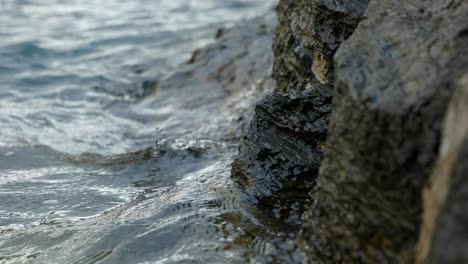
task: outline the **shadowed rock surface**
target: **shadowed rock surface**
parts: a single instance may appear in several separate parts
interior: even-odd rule
[[[326,151],[326,157],[320,171],[317,186],[312,194],[314,202],[304,217],[303,242],[310,261],[322,263],[408,263],[413,261],[421,222],[422,204],[421,193],[437,158],[441,135],[441,126],[450,98],[458,82],[468,69],[468,57],[466,51],[468,44],[468,1],[430,1],[414,0],[405,1],[371,1],[364,20],[350,38],[340,48],[335,57],[336,94]],[[455,219],[453,211],[441,219],[442,223]],[[442,257],[437,262],[446,264],[443,250],[435,254]]]
[[[468,223],[467,211],[468,191],[466,185],[468,170],[466,163],[468,157],[468,69],[465,73],[456,83],[457,88],[453,95],[445,117],[438,160],[430,178],[423,191],[423,223],[421,227],[417,250],[417,263],[431,263],[430,260],[435,263],[466,263],[468,259],[466,249],[468,245],[467,221]]]
[[[431,263],[430,259],[434,263],[468,263],[468,253],[466,250],[468,247],[468,229],[467,225],[468,221],[467,205],[468,195],[468,177],[467,179],[468,165],[466,162],[468,159],[468,135],[467,135],[460,151],[457,156],[456,162],[452,168],[452,175],[450,175],[450,188],[443,207],[438,218],[436,226],[435,225],[433,244],[430,253],[430,257],[419,263]]]

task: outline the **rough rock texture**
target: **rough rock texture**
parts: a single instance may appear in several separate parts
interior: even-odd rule
[[[247,135],[241,143],[239,149],[239,154],[233,165],[232,175],[240,181],[250,194],[259,199],[259,205],[269,211],[275,211],[275,216],[291,220],[291,216],[302,211],[304,200],[314,184],[323,155],[322,146],[328,132],[328,121],[331,110],[332,88],[329,84],[331,82],[332,56],[341,42],[350,35],[355,28],[369,0],[337,1],[320,0],[308,1],[299,1],[283,0],[279,2],[278,13],[281,26],[277,29],[273,47],[275,55],[274,74],[279,84],[275,90],[279,93],[268,96],[257,105],[255,118],[250,125]],[[293,208],[294,213],[290,215],[288,208]],[[290,94],[283,96],[279,95],[286,92]]]
[[[411,262],[415,257],[415,245],[417,241],[421,222],[422,204],[421,193],[437,158],[441,135],[442,123],[451,95],[468,69],[468,2],[463,0],[440,1],[436,0],[415,0],[403,1],[371,1],[362,22],[350,38],[340,48],[335,57],[336,92],[325,157],[313,196],[314,202],[305,214],[302,235],[304,247],[311,262],[326,263],[392,263]],[[441,231],[442,237],[436,231],[433,255],[441,264],[448,258],[441,249],[447,234]],[[444,229],[444,223],[462,220],[456,218],[456,208],[450,211],[451,205],[446,205],[438,224]],[[461,195],[453,194],[453,201],[462,202],[461,196],[465,192],[461,191]],[[445,228],[450,232],[456,231],[458,227],[448,224]]]
[[[467,211],[468,191],[466,187],[468,169],[465,162],[468,157],[468,31],[468,2],[464,0],[410,0],[406,1],[392,0],[371,1],[364,14],[368,1],[281,0],[278,7],[279,26],[273,46],[275,55],[274,75],[278,83],[277,94],[270,95],[258,104],[255,117],[239,149],[239,155],[233,167],[233,174],[259,201],[276,202],[290,199],[303,202],[305,191],[316,184],[311,194],[312,202],[302,218],[301,243],[310,263],[449,263],[464,263],[468,261]],[[326,105],[316,105],[316,99],[325,100]],[[316,111],[325,106],[326,112]],[[335,99],[330,107],[331,94]]]
[[[333,74],[333,55],[339,46],[355,29],[366,7],[369,0],[308,0],[282,0],[279,4],[277,10],[280,25],[277,29],[275,41],[273,47],[275,55],[274,74],[278,84],[277,91],[286,92],[304,82],[314,82],[318,81],[325,84],[332,84]]]
[[[331,108],[331,102],[330,87],[323,85],[309,85],[309,91],[287,96],[283,96],[279,94],[271,94],[267,96],[258,103],[255,110],[255,116],[251,123],[248,131],[239,148],[239,154],[233,165],[232,173],[253,196],[261,198],[274,196],[274,200],[260,200],[264,203],[279,203],[283,205],[296,202],[300,199],[307,199],[307,194],[314,183],[323,154],[321,150],[321,143],[326,139],[328,119]],[[280,208],[276,210],[279,217],[289,217],[288,212],[282,212]]]

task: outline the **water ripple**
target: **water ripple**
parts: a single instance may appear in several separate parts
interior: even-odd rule
[[[232,31],[233,42],[227,37],[214,44],[216,28],[232,26],[237,21],[266,13],[274,1],[238,0],[166,0],[106,1],[84,0],[0,0],[0,156],[0,263],[164,263],[205,262],[209,263],[282,262],[301,261],[293,242],[293,226],[282,224],[259,210],[230,178],[230,168],[243,128],[255,101],[266,91],[272,63],[270,50],[272,29],[266,31],[272,20],[260,18],[247,22]],[[194,49],[213,44],[202,51],[203,61],[188,63]],[[225,78],[232,73],[236,78]]]

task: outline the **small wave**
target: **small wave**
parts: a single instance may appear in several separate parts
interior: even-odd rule
[[[41,56],[50,55],[52,56],[56,53],[52,50],[46,49],[47,48],[42,48],[37,42],[33,41],[26,41],[28,42],[24,42],[13,44],[8,45],[1,48],[3,49],[2,53],[16,56],[29,59]]]

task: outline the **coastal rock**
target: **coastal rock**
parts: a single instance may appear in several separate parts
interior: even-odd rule
[[[326,0],[314,0],[310,1],[300,0],[281,0],[277,9],[279,24],[276,33],[276,38],[273,47],[275,56],[274,69],[274,75],[278,84],[277,91],[282,92],[287,92],[303,82],[318,81],[324,84],[332,84],[333,78],[333,55],[341,43],[350,36],[360,20],[369,0],[340,0],[336,1]]]
[[[334,99],[325,159],[320,169],[317,185],[312,193],[313,201],[309,210],[304,214],[302,236],[304,249],[312,263],[411,263],[415,258],[415,246],[418,240],[422,211],[422,190],[428,180],[438,156],[443,121],[451,96],[468,69],[468,55],[465,50],[468,45],[468,2],[461,0],[444,1],[428,0],[393,1],[371,1],[362,21],[351,37],[341,45],[335,56],[335,85],[337,94]],[[456,226],[458,208],[448,203],[438,223],[442,233],[436,232],[433,254],[439,263],[446,263],[448,256],[442,248],[448,234],[462,230],[467,226]],[[457,192],[447,194],[456,202],[463,203],[464,189],[456,188]],[[465,170],[461,163],[454,167],[453,182],[462,177],[457,177],[457,169]]]
[[[311,1],[301,1],[281,0],[277,9],[279,21],[273,46],[275,57],[274,76],[278,84],[275,94],[269,95],[257,105],[255,116],[244,139],[240,144],[238,156],[233,165],[232,174],[258,202],[260,206],[268,211],[274,211],[277,217],[291,219],[287,208],[294,208],[294,214],[301,213],[309,192],[314,184],[323,156],[322,146],[326,138],[333,91],[331,73],[333,69],[332,57],[339,45],[350,35],[357,25],[369,0],[337,1],[317,0]]]
[[[307,194],[314,183],[323,154],[320,147],[326,137],[328,120],[331,109],[331,103],[330,86],[317,84],[311,87],[310,91],[288,96],[277,94],[270,94],[260,101],[255,108],[255,115],[245,136],[239,147],[239,153],[233,165],[232,175],[237,178],[250,194],[259,198],[264,203],[282,203],[295,202],[299,199],[307,199]],[[273,200],[260,198],[271,197],[275,195]]]

